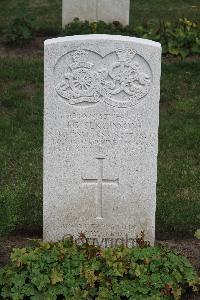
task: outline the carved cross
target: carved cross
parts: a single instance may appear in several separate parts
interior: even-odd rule
[[[119,185],[119,178],[111,179],[107,179],[103,178],[103,160],[106,158],[99,157],[98,159],[97,157],[98,163],[98,174],[97,178],[93,179],[94,178],[83,178],[82,176],[82,180],[87,184],[93,184],[93,183],[97,184],[96,193],[96,218],[98,219],[102,219],[103,217],[103,203],[102,196],[103,188],[103,184],[108,184]]]

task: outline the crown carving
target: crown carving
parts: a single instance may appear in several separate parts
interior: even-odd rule
[[[136,51],[132,49],[125,49],[127,50],[122,49],[118,49],[116,52],[119,60],[121,62],[127,63],[131,63],[136,54]]]
[[[72,55],[72,58],[74,62],[69,66],[71,70],[74,70],[80,68],[84,68],[91,69],[93,66],[93,64],[88,61],[87,62],[88,56],[88,52],[87,52],[83,50],[79,50],[75,51]]]

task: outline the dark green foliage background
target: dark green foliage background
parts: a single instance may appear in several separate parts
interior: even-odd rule
[[[135,25],[140,25],[148,21],[154,22],[158,22],[158,20],[172,21],[181,17],[185,16],[195,22],[199,23],[200,19],[200,4],[198,0],[178,0],[174,1],[170,0],[131,0],[131,13],[130,15],[131,23]],[[27,4],[30,8],[30,12],[36,17],[36,24],[38,33],[43,34],[59,34],[61,27],[62,0],[25,0]],[[7,27],[9,23],[11,18],[16,14],[17,7],[20,0],[0,0],[0,32]]]
[[[186,18],[180,19],[172,23],[163,21],[158,24],[153,25],[149,23],[144,25],[136,26],[124,26],[118,22],[106,23],[102,21],[96,22],[81,21],[75,17],[74,21],[66,25],[64,29],[62,30],[61,35],[65,36],[85,34],[107,34],[131,36],[153,40],[161,43],[163,56],[168,54],[181,57],[182,58],[193,55],[200,55],[200,25],[192,22]]]
[[[38,17],[36,13],[39,7],[40,1],[35,7],[28,1],[22,0],[18,0],[18,5],[13,9],[14,13],[7,24],[6,28],[2,29],[4,33],[4,42],[13,46],[22,46],[39,34],[62,35],[91,34],[115,34],[133,36],[153,40],[161,43],[163,54],[169,54],[184,58],[190,55],[200,55],[200,26],[198,22],[194,22],[185,18],[177,18],[170,22],[164,18],[158,18],[153,21],[150,18],[148,21],[144,20],[137,27],[137,22],[130,22],[130,26],[123,26],[117,21],[107,24],[102,21],[88,23],[88,21],[80,21],[76,18],[63,29],[57,25],[52,30],[51,26],[45,29],[38,21]],[[131,2],[130,17],[134,14],[133,9],[137,6]],[[47,5],[47,12],[51,8],[51,4]]]
[[[1,106],[0,129],[0,158],[1,180],[0,205],[0,236],[14,229],[29,231],[40,231],[42,227],[42,162],[43,118],[43,66],[42,59],[0,58],[0,94]],[[200,75],[199,71],[200,62],[181,62],[179,63],[163,63],[162,68],[160,118],[158,169],[157,203],[156,226],[158,237],[177,235],[193,236],[194,231],[200,227],[200,187],[199,183],[200,173],[200,96]]]

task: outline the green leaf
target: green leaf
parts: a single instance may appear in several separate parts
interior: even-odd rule
[[[63,282],[63,272],[56,269],[53,269],[51,273],[51,284],[54,285],[60,282]]]
[[[200,239],[200,229],[196,230],[196,231],[194,235],[197,239]],[[200,53],[200,50],[199,51]]]

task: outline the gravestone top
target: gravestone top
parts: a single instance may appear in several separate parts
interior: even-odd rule
[[[45,40],[44,43],[44,45],[48,45],[61,43],[73,41],[83,41],[88,40],[88,41],[93,40],[97,40],[103,41],[101,40],[115,41],[130,42],[146,46],[147,45],[156,47],[160,49],[161,49],[161,44],[158,42],[153,41],[148,39],[139,38],[126,36],[117,35],[101,34],[91,34],[87,35],[81,35],[67,36],[54,38]]]
[[[45,100],[44,123],[44,239],[56,241],[70,234],[77,238],[80,232],[85,233],[88,238],[103,246],[111,246],[122,241],[130,244],[143,230],[147,239],[153,244],[155,232],[156,189],[159,111],[160,70],[161,50],[160,44],[152,41],[124,36],[96,35],[85,35],[58,38],[45,41]]]

